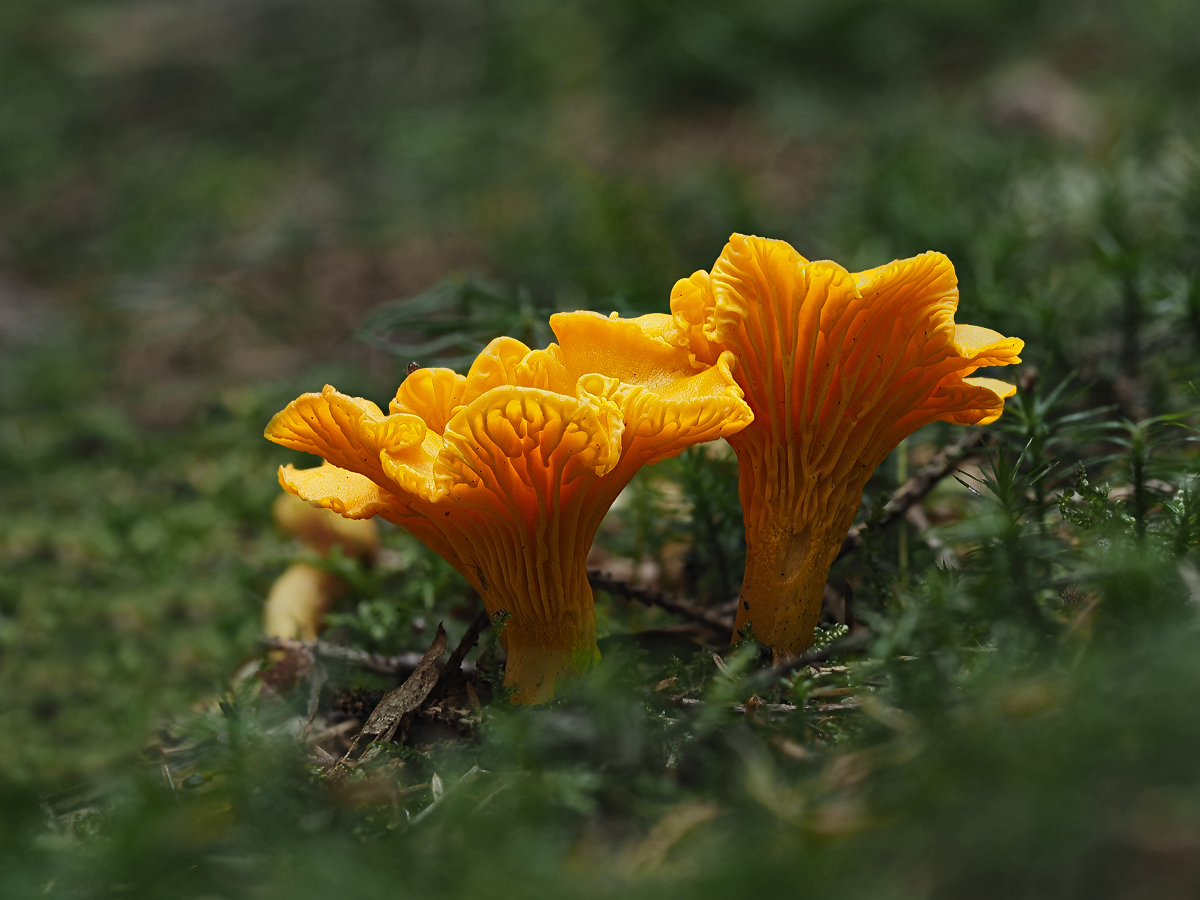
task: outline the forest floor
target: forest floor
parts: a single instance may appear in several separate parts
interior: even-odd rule
[[[1189,5],[876,2],[752,3],[731,12],[705,2],[445,3],[101,2],[10,3],[0,14],[0,713],[0,897],[106,897],[547,896],[759,896],[1177,898],[1200,892],[1200,474],[1195,441],[1200,405],[1200,14]],[[554,310],[665,311],[673,281],[711,265],[732,231],[786,239],[805,255],[861,270],[934,248],[955,262],[962,294],[958,319],[1025,339],[1019,394],[982,434],[937,424],[915,434],[875,472],[863,498],[861,542],[833,567],[817,654],[786,670],[753,641],[728,646],[745,549],[734,457],[720,444],[642,470],[605,521],[592,556],[602,661],[546,707],[511,706],[498,682],[501,652],[466,582],[405,532],[383,523],[375,562],[320,558],[274,525],[278,464],[308,460],[262,439],[264,424],[293,397],[326,384],[386,404],[409,363],[458,365],[499,333],[543,347]],[[269,648],[262,638],[263,598],[294,561],[324,566],[345,584],[321,643]],[[410,677],[442,622],[449,638],[436,683],[387,740],[353,742],[382,698]],[[944,476],[905,494],[907,479],[964,438]]]

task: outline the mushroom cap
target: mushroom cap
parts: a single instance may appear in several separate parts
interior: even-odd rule
[[[478,357],[466,376],[439,367],[415,370],[400,386],[386,416],[373,402],[339,393],[331,386],[298,398],[272,419],[265,432],[269,440],[325,458],[326,466],[304,473],[285,466],[280,476],[285,488],[349,518],[413,516],[413,502],[489,508],[508,514],[521,498],[587,479],[604,477],[618,467],[631,469],[678,453],[691,444],[730,435],[753,419],[733,376],[734,354],[718,354],[715,365],[697,367],[674,339],[674,321],[665,314],[624,320],[587,311],[554,315],[550,322],[560,342],[536,351],[511,338],[496,338]]]
[[[984,328],[953,322],[959,296],[953,265],[943,254],[931,252],[855,274],[830,261],[809,262],[785,242],[734,234],[710,272],[698,272],[676,284],[672,294],[672,310],[679,342],[701,363],[711,360],[716,352],[735,350],[738,362],[737,378],[762,427],[795,428],[807,433],[837,431],[836,424],[854,428],[872,418],[882,427],[878,441],[892,445],[924,424],[939,419],[960,424],[985,424],[997,419],[1016,387],[992,378],[970,377],[980,367],[1016,364],[1024,342]]]

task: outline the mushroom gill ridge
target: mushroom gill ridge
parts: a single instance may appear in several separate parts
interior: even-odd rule
[[[694,367],[685,349],[632,321],[578,312],[559,314],[551,322],[560,343],[535,351],[510,338],[497,338],[479,356],[465,377],[445,369],[417,369],[400,387],[387,415],[369,401],[348,397],[327,386],[320,394],[304,394],[273,418],[265,433],[270,440],[323,457],[327,464],[315,469],[280,468],[280,480],[287,491],[353,519],[380,515],[409,530],[453,565],[478,592],[490,614],[509,613],[502,639],[508,652],[506,680],[521,703],[551,699],[557,678],[585,670],[598,656],[592,595],[586,576],[586,556],[605,512],[642,464],[677,454],[691,444],[730,435],[753,418],[732,375],[732,354],[715,366]]]
[[[1018,363],[1023,342],[980,327],[954,324],[959,292],[953,266],[944,255],[932,252],[855,274],[829,261],[810,262],[784,242],[734,234],[710,272],[699,272],[678,282],[671,294],[676,340],[699,365],[734,351],[738,363],[734,376],[755,416],[753,423],[730,438],[739,460],[739,489],[747,535],[747,564],[737,616],[738,630],[751,622],[757,638],[790,655],[811,645],[827,573],[856,514],[869,475],[906,435],[936,420],[962,424],[985,424],[998,418],[1015,387],[994,379],[969,377],[980,367]]]

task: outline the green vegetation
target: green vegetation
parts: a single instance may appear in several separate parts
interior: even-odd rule
[[[1174,898],[1200,894],[1200,420],[1200,9],[1189,3],[898,0],[511,2],[9,0],[0,12],[0,897],[699,896]],[[783,674],[750,638],[714,658],[691,625],[661,608],[598,593],[603,662],[548,708],[511,708],[498,687],[495,634],[471,654],[481,706],[450,693],[413,715],[367,765],[339,779],[298,735],[314,695],[319,729],[362,716],[397,679],[331,658],[292,689],[278,670],[259,679],[261,600],[284,567],[309,553],[273,528],[276,465],[310,461],[261,439],[264,422],[295,395],[326,383],[385,404],[410,361],[455,365],[498,332],[542,344],[551,310],[664,311],[673,280],[711,265],[732,230],[786,239],[804,254],[861,269],[933,248],[955,260],[962,293],[959,319],[1026,339],[1020,389],[977,457],[836,564],[830,583],[860,624],[830,660]],[[721,614],[738,589],[743,555],[734,458],[710,445],[640,473],[600,531],[597,565]],[[477,611],[456,573],[401,531],[386,526],[378,564],[326,560],[350,585],[326,638],[378,654],[424,653],[440,620],[455,648]],[[938,425],[906,442],[908,475],[963,432]],[[861,521],[876,522],[903,468],[893,457],[868,486]]]

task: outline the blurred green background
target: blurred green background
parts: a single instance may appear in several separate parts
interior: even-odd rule
[[[0,22],[0,896],[325,896],[359,889],[461,895],[830,893],[878,897],[1188,897],[1200,894],[1200,589],[1192,432],[1200,349],[1200,5],[1182,0],[811,0],[746,2],[591,0],[5,0]],[[977,547],[960,576],[942,570],[914,531],[911,567],[856,563],[878,638],[848,683],[889,705],[827,732],[709,717],[686,733],[693,775],[665,784],[652,751],[666,726],[615,673],[555,711],[505,713],[478,748],[420,765],[524,771],[498,824],[473,807],[427,834],[330,812],[298,760],[226,746],[227,788],[186,812],[166,793],[142,752],[165,722],[205,705],[258,649],[262,597],[299,550],[270,523],[277,464],[299,458],[261,439],[266,419],[294,396],[327,383],[386,404],[410,359],[381,350],[398,327],[405,351],[430,337],[396,300],[486,285],[451,323],[468,347],[501,331],[545,342],[544,314],[561,309],[664,311],[673,281],[712,264],[732,230],[775,237],[855,271],[934,248],[955,261],[963,294],[958,319],[1025,338],[1026,389],[1006,417],[1013,458],[1035,441],[995,496],[947,492],[956,544]],[[638,481],[600,540],[618,557],[683,548],[683,585],[703,602],[727,599],[741,548],[731,461],[690,455]],[[421,649],[409,620],[464,600],[463,587],[393,529],[384,542],[403,558],[392,573],[365,579],[343,627],[374,650]],[[666,848],[654,879],[620,876],[616,846],[646,838],[665,811],[710,803],[721,813]],[[1099,490],[1083,513],[1056,509],[1082,458]],[[110,799],[63,831],[56,799],[97,791]],[[638,626],[618,603],[601,614],[611,634]],[[886,533],[872,552],[894,561],[900,537]],[[885,465],[864,502],[896,483]],[[932,428],[919,442],[940,446],[955,433]]]

